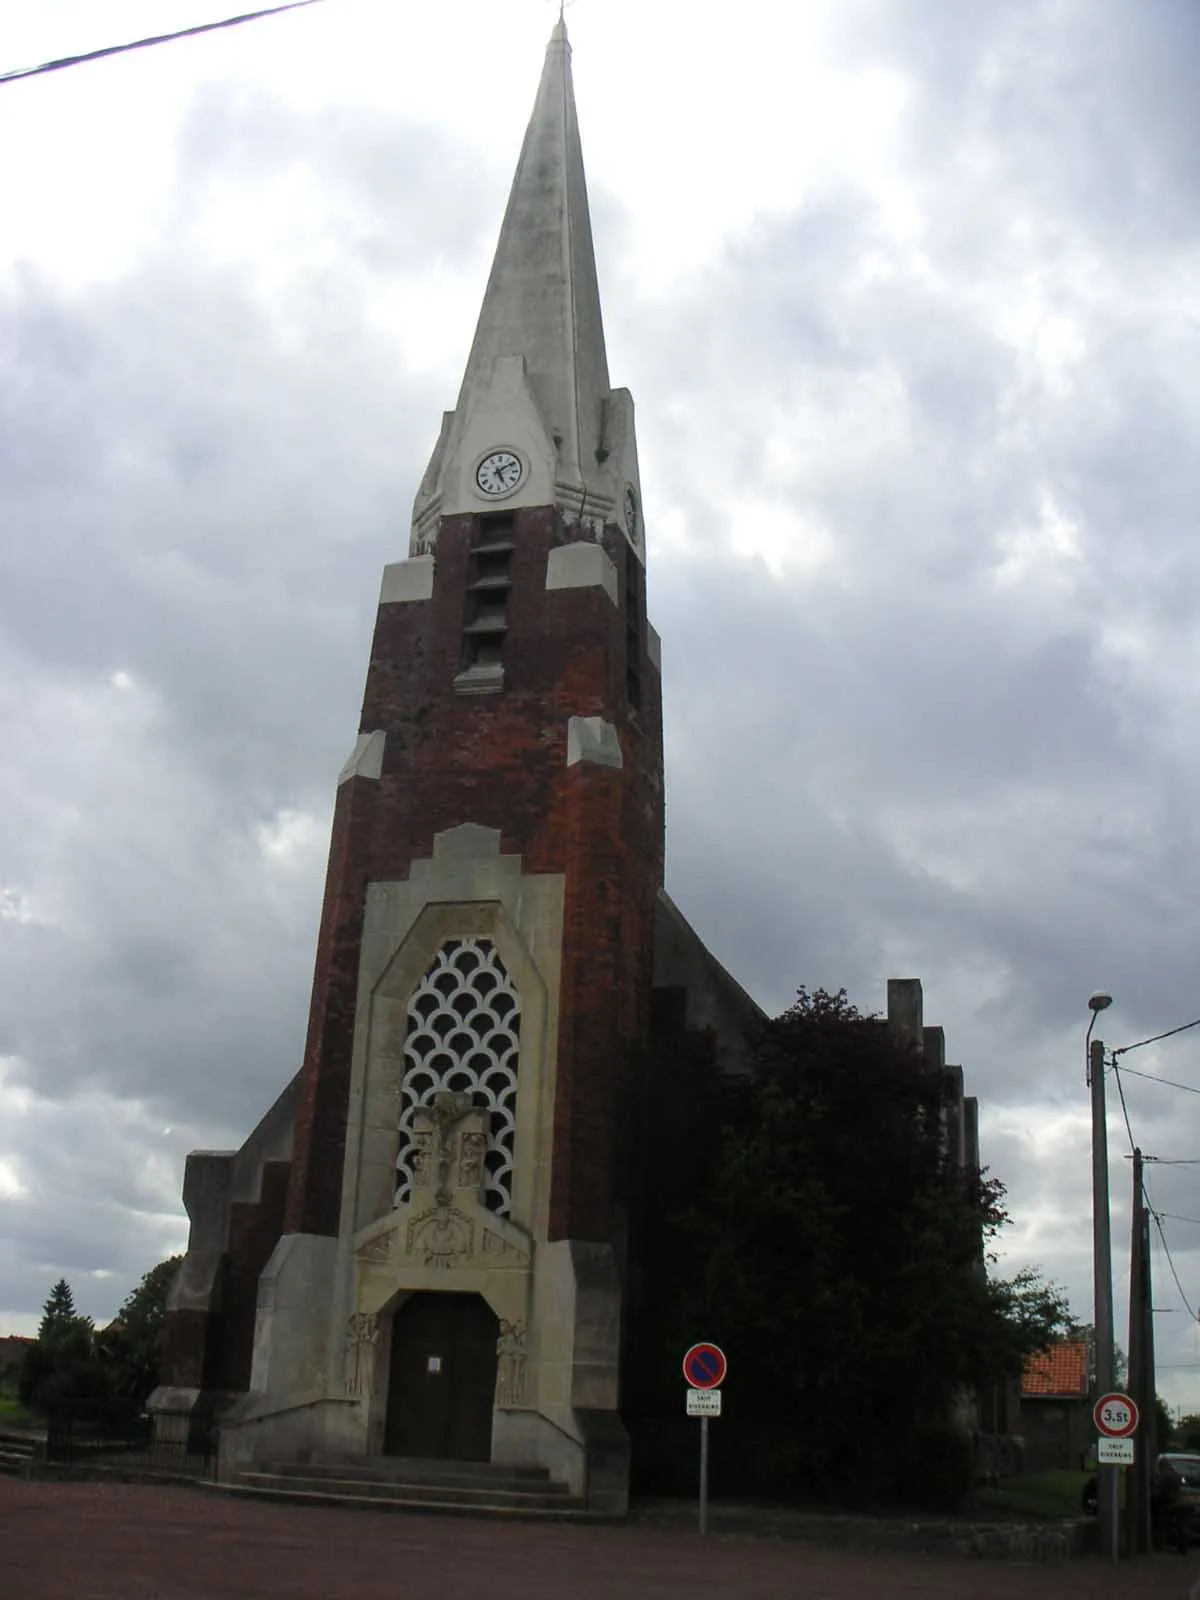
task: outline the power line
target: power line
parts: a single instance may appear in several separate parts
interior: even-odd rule
[[[1121,1078],[1121,1070],[1117,1065],[1114,1053],[1112,1061],[1112,1069],[1118,1092],[1123,1116],[1131,1152],[1136,1149],[1136,1142],[1133,1135]]]
[[[1200,1225],[1200,1218],[1193,1218],[1171,1213],[1161,1212],[1160,1215],[1167,1220],[1176,1220],[1185,1223]]]
[[[1151,1214],[1157,1227],[1163,1251],[1181,1299],[1192,1321],[1196,1321],[1196,1314],[1184,1290],[1168,1246],[1160,1215],[1157,1211],[1151,1210]]]
[[[321,3],[323,0],[291,0],[285,4],[277,5],[213,22],[197,25],[169,33],[152,36],[125,43],[48,61],[32,67],[11,70],[0,74],[0,83],[7,82],[60,70],[72,66],[123,53],[231,27],[272,15]]]
[[[1196,1321],[1196,1316],[1184,1290],[1167,1243],[1162,1221],[1164,1214],[1155,1209],[1141,1161],[1157,1161],[1155,1157],[1140,1158],[1132,1128],[1122,1082],[1122,1070],[1117,1061],[1117,1052],[1113,1052],[1111,1058],[1113,1076],[1116,1083],[1124,1122],[1131,1150],[1141,1174],[1141,1192],[1140,1199],[1149,1215],[1153,1217],[1164,1253],[1178,1292],[1191,1320]],[[1134,1075],[1145,1077],[1150,1075],[1135,1073]]]
[[[1112,1052],[1114,1056],[1122,1055],[1131,1051],[1173,1036],[1200,1025],[1200,1018],[1196,1020],[1151,1037],[1117,1049]]]
[[[1200,1087],[1162,1078],[1161,1077],[1126,1067],[1118,1068],[1114,1061],[1114,1071],[1118,1073],[1123,1071],[1143,1079],[1190,1092],[1200,1094]]]

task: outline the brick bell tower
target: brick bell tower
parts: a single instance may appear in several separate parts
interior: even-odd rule
[[[649,1028],[655,906],[663,875],[663,782],[658,639],[646,621],[643,525],[632,399],[609,380],[567,35],[561,20],[552,34],[457,405],[448,413],[415,500],[408,558],[385,567],[357,742],[339,780],[303,1067],[292,1089],[290,1149],[279,1138],[280,1107],[262,1164],[282,1194],[280,1156],[290,1156],[281,1233],[259,1277],[247,1391],[222,1420],[222,1455],[231,1466],[263,1460],[435,1456],[548,1465],[594,1506],[624,1507],[629,1453],[617,1413],[626,1186],[628,1076]],[[214,1383],[223,1359],[193,1350],[193,1384]],[[228,1306],[191,1338],[226,1339],[237,1317]],[[195,1204],[188,1263],[200,1262],[202,1196]],[[199,1298],[175,1297],[177,1335]],[[187,1181],[199,1193],[209,1157],[196,1156]]]

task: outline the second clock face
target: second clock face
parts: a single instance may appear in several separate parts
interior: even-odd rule
[[[637,498],[633,486],[627,485],[625,489],[624,500],[624,506],[626,525],[630,538],[637,544],[640,532],[639,511]]]
[[[476,484],[481,492],[490,497],[498,497],[509,493],[520,484],[524,470],[521,460],[513,451],[506,449],[495,449],[488,454],[479,462],[475,474]]]

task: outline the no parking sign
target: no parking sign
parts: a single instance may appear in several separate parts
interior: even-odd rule
[[[688,1395],[688,1415],[698,1416],[700,1421],[700,1466],[699,1527],[701,1534],[707,1534],[708,1518],[708,1429],[710,1416],[720,1416],[720,1386],[727,1374],[727,1360],[721,1348],[710,1342],[699,1342],[690,1347],[683,1358],[683,1372],[691,1391]]]
[[[683,1371],[688,1384],[694,1389],[715,1389],[721,1385],[727,1373],[727,1361],[723,1351],[717,1345],[707,1342],[699,1342],[688,1349],[683,1360]]]

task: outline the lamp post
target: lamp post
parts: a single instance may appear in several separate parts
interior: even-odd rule
[[[1092,1013],[1085,1042],[1091,1098],[1095,1366],[1097,1399],[1111,1390],[1113,1382],[1113,1312],[1110,1215],[1104,1052],[1102,1040],[1090,1038],[1099,1014],[1113,1003],[1110,994],[1099,992],[1092,995],[1087,1004]],[[1097,1509],[1099,1550],[1116,1560],[1118,1555],[1119,1520],[1117,1502],[1118,1468],[1097,1462]]]

